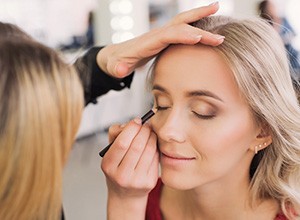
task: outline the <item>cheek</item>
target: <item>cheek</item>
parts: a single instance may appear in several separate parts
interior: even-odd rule
[[[191,129],[192,136],[189,137],[191,144],[198,155],[199,159],[195,168],[190,175],[196,182],[209,181],[220,178],[222,176],[235,173],[241,176],[247,176],[251,161],[253,156],[248,150],[253,140],[255,128],[252,125],[252,121],[250,118],[244,117],[242,123],[235,114],[233,117],[224,118],[209,122],[205,122],[206,126],[204,124],[195,128]]]
[[[157,112],[156,114],[151,120],[151,126],[154,132],[158,135],[160,133],[158,132],[161,127],[163,126],[165,119],[161,117],[160,118]]]
[[[214,119],[204,120],[182,116],[180,121],[185,120],[184,125],[181,127],[187,135],[187,140],[193,147],[197,151],[205,156],[207,154],[224,155],[225,150],[230,153],[237,152],[245,153],[246,152],[255,138],[257,133],[257,127],[251,114],[246,110],[242,111],[238,111],[234,113],[226,114],[220,116]],[[167,112],[158,112],[151,120],[151,124],[154,132],[158,135],[160,130],[165,124],[169,113]],[[178,121],[181,125],[183,124]]]
[[[240,152],[241,153],[245,153],[248,149],[256,136],[256,127],[253,122],[253,118],[247,113],[241,112],[236,114],[231,114],[225,117],[220,117],[215,119],[200,126],[202,128],[198,128],[198,135],[196,135],[196,128],[192,129],[194,132],[195,142],[201,143],[199,147],[207,149],[206,153],[223,156],[225,151],[231,154]]]

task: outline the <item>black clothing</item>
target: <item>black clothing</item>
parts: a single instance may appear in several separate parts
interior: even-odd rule
[[[77,68],[78,73],[83,85],[85,102],[86,106],[89,102],[96,103],[96,98],[106,93],[111,90],[121,90],[125,88],[129,88],[133,78],[133,74],[130,75],[122,79],[113,78],[101,70],[97,64],[96,59],[97,53],[104,47],[93,47],[82,57],[78,59],[75,63],[75,67]]]

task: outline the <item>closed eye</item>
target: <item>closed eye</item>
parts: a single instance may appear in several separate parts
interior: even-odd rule
[[[192,111],[196,117],[200,118],[201,119],[207,120],[209,119],[213,119],[213,118],[217,116],[215,114],[211,114],[203,115],[205,114],[200,114],[194,111]]]
[[[162,106],[158,106],[156,107],[157,111],[161,111],[166,110],[170,107]]]

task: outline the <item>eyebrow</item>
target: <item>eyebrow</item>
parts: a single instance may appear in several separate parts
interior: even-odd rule
[[[219,100],[219,101],[224,102],[220,97],[213,93],[209,91],[205,90],[197,90],[193,91],[190,91],[186,92],[186,96],[189,97],[205,96],[213,98]],[[159,85],[153,85],[152,90],[157,90],[162,92],[165,93],[169,94],[169,93],[166,89]]]
[[[201,96],[205,96],[213,98],[219,100],[219,101],[224,102],[220,97],[213,93],[209,91],[205,90],[197,90],[195,91],[187,92],[187,95],[185,96],[190,97]]]

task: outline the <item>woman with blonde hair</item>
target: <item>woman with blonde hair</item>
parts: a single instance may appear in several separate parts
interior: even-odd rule
[[[83,90],[76,71],[70,66],[63,62],[53,50],[31,40],[10,37],[10,38],[0,40],[0,98],[1,102],[0,113],[1,117],[0,130],[0,171],[1,175],[0,188],[0,219],[58,219],[61,212],[61,198],[62,170],[75,137],[83,108]]]
[[[83,90],[76,71],[60,59],[56,52],[34,41],[31,37],[16,26],[12,24],[0,22],[0,98],[1,102],[0,111],[1,118],[0,123],[0,170],[1,174],[0,183],[0,219],[57,219],[61,212],[61,195],[62,167],[65,162],[79,125],[83,102]]]
[[[35,41],[16,26],[10,24],[0,23],[0,129],[0,220],[60,219],[61,215],[62,201],[61,197],[62,171],[75,138],[84,105],[94,101],[97,97],[104,94],[112,89],[120,90],[130,85],[132,78],[132,71],[137,67],[148,61],[159,52],[172,43],[194,44],[200,42],[212,45],[217,45],[222,42],[221,36],[204,32],[187,24],[207,15],[218,9],[214,5],[183,13],[176,17],[166,26],[130,40],[116,45],[110,45],[103,48],[93,48],[75,63],[77,69],[65,63],[55,51]],[[188,33],[188,37],[183,34],[175,36],[176,31]],[[142,40],[146,44],[139,44]]]
[[[258,18],[242,20],[219,16],[210,16],[193,23],[192,25],[206,31],[225,36],[224,42],[216,47],[201,45],[172,45],[162,52],[155,61],[151,78],[151,86],[154,97],[154,106],[158,111],[151,120],[152,132],[149,126],[131,122],[123,128],[116,126],[111,127],[111,139],[117,137],[102,162],[102,169],[106,175],[109,195],[108,212],[116,219],[115,210],[110,204],[120,204],[120,213],[129,218],[154,220],[167,219],[274,219],[279,220],[300,218],[300,108],[290,75],[288,61],[282,41],[276,31],[266,22]],[[161,167],[160,177],[154,189],[152,183],[157,181],[159,162]],[[131,211],[122,210],[123,204],[131,204]],[[132,143],[127,140],[128,134],[134,136]],[[138,145],[143,140],[148,145]],[[118,147],[122,142],[122,148]]]

